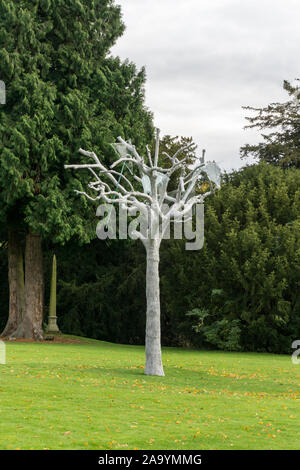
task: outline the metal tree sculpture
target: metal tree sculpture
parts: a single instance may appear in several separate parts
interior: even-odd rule
[[[134,214],[137,210],[149,223],[144,234],[136,230],[134,232],[135,237],[141,240],[145,247],[147,264],[146,279],[146,297],[147,301],[146,322],[146,336],[145,341],[146,357],[145,374],[164,376],[161,354],[160,299],[159,284],[159,251],[162,238],[171,221],[180,223],[184,217],[191,214],[191,210],[195,204],[203,204],[205,198],[220,186],[220,170],[214,162],[204,163],[204,155],[191,166],[188,154],[181,159],[178,158],[180,153],[189,147],[183,147],[172,156],[162,152],[170,162],[168,169],[158,166],[159,148],[159,132],[157,128],[156,137],[155,153],[153,159],[148,146],[146,147],[148,163],[137,151],[135,146],[119,137],[117,144],[112,144],[121,157],[108,168],[101,162],[95,153],[79,149],[80,154],[93,159],[94,163],[71,165],[65,165],[65,168],[82,169],[86,168],[92,173],[95,180],[88,184],[90,188],[98,193],[95,198],[85,192],[75,191],[93,201],[101,200],[109,204],[118,204],[130,214]],[[196,194],[195,189],[196,184],[203,172],[207,174],[210,184],[210,190],[202,194]],[[124,163],[133,165],[132,177],[127,177],[121,172],[113,169]],[[168,193],[168,183],[176,171],[177,189]],[[138,185],[139,189],[134,188]]]

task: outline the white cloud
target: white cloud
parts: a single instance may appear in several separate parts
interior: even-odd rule
[[[124,59],[128,57],[140,67],[145,65],[147,74],[146,95],[146,104],[154,112],[155,124],[166,134],[192,136],[200,148],[206,148],[208,158],[215,159],[226,169],[237,168],[245,163],[239,159],[239,148],[243,143],[259,141],[258,131],[243,131],[245,111],[240,108],[244,105],[263,106],[270,102],[285,100],[286,96],[282,89],[283,79],[294,80],[299,74],[299,54],[300,32],[298,21],[300,14],[300,2],[296,0],[188,0],[115,0],[122,8],[126,30],[111,53]]]

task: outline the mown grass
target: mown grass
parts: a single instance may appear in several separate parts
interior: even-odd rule
[[[7,365],[0,365],[0,449],[166,449],[300,449],[299,405],[300,366],[293,365],[290,357],[270,354],[207,352],[165,348],[163,355],[166,377],[148,377],[143,374],[144,351],[142,347],[117,345],[98,341],[85,341],[80,344],[19,343],[7,342]]]

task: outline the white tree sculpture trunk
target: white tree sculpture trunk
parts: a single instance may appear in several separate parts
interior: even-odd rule
[[[159,250],[160,240],[150,240],[146,248],[147,256],[146,289],[147,308],[146,317],[146,337],[145,342],[146,356],[145,375],[151,375],[164,376],[161,354],[161,338],[160,315],[160,300],[159,277]]]

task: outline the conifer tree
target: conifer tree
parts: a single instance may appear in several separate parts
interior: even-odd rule
[[[6,105],[0,107],[0,214],[11,231],[21,231],[26,239],[25,258],[25,312],[15,331],[13,337],[42,339],[43,297],[43,277],[42,254],[43,238],[55,243],[63,243],[74,235],[82,244],[94,236],[90,217],[95,217],[94,212],[74,194],[73,189],[84,182],[63,171],[63,164],[72,162],[80,145],[96,149],[99,154],[105,153],[108,160],[113,151],[107,144],[121,134],[125,136],[129,130],[137,146],[149,141],[153,133],[151,113],[144,107],[144,92],[145,70],[137,71],[134,64],[109,56],[109,50],[124,30],[119,7],[110,0],[0,0],[0,76],[6,86]],[[8,252],[20,252],[21,246],[17,237],[11,237],[17,246]]]
[[[241,158],[253,156],[260,161],[264,161],[285,168],[295,167],[300,169],[300,89],[298,85],[292,85],[289,81],[284,81],[283,87],[289,96],[289,100],[283,103],[272,103],[265,107],[261,108],[257,108],[249,106],[243,108],[257,114],[246,117],[249,123],[245,128],[257,128],[263,131],[263,142],[256,145],[247,144],[241,148]]]

